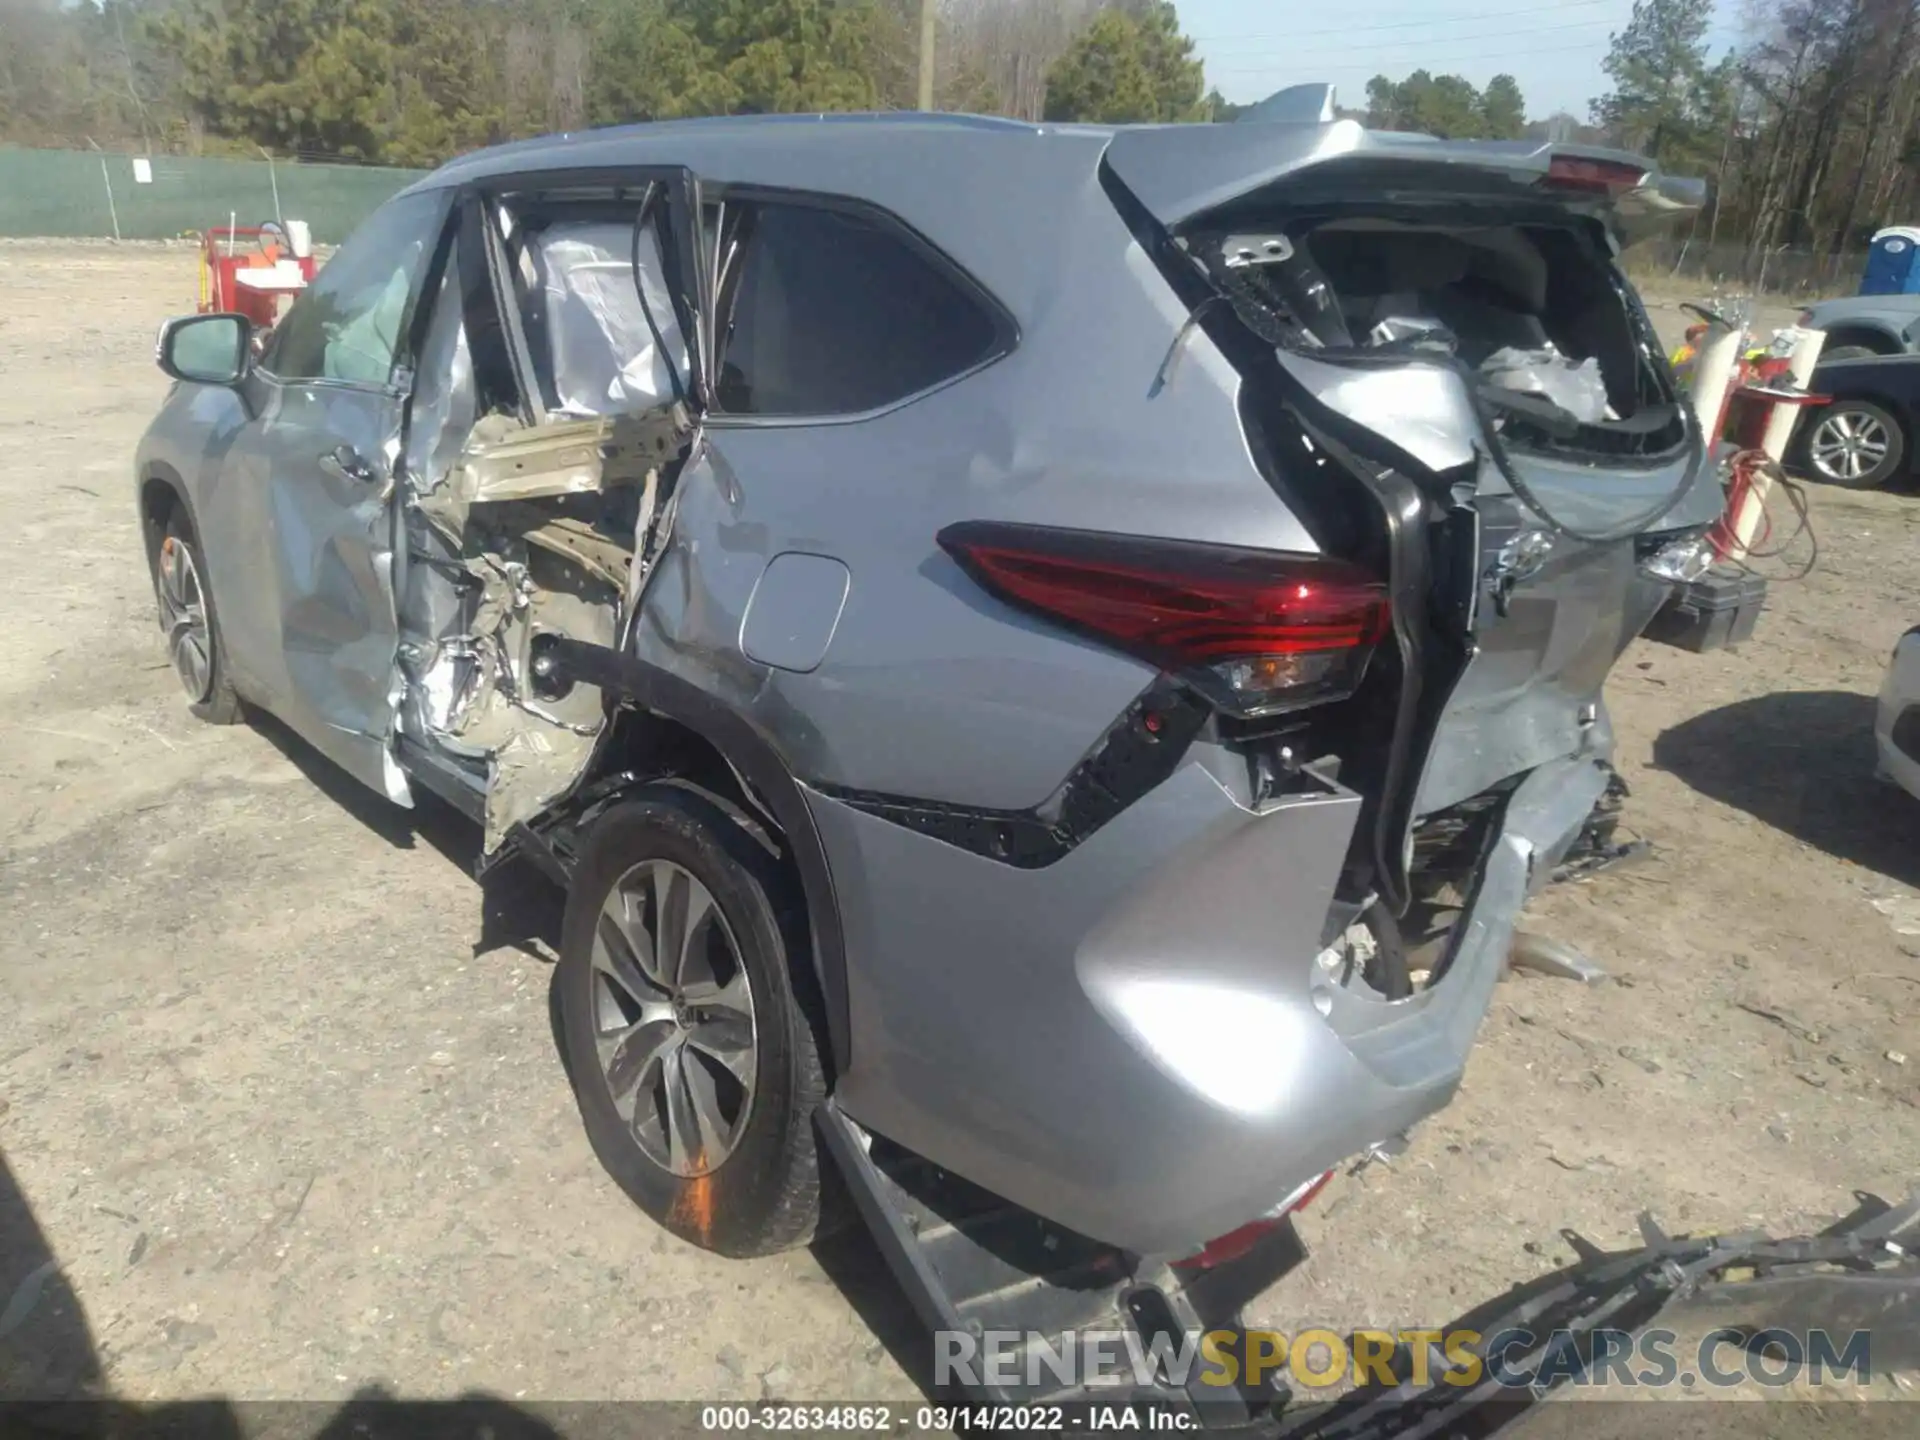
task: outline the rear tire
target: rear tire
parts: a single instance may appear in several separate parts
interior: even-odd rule
[[[1879,487],[1903,471],[1908,441],[1900,421],[1885,408],[1862,399],[1845,399],[1815,411],[1800,452],[1809,473],[1823,482],[1850,489],[1865,490]]]
[[[168,521],[153,558],[152,571],[161,629],[167,639],[169,658],[187,698],[190,712],[208,724],[235,724],[242,716],[240,701],[229,680],[223,642],[210,589],[205,584],[206,567],[191,526],[177,509]]]
[[[595,821],[569,889],[557,976],[564,1057],[588,1138],[604,1168],[644,1212],[688,1242],[736,1258],[768,1254],[807,1243],[819,1223],[821,1178],[812,1118],[826,1091],[813,1022],[795,989],[796,963],[805,964],[805,925],[787,900],[788,879],[762,847],[719,808],[687,792],[663,787],[640,792]]]

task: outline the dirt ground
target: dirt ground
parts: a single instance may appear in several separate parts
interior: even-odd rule
[[[915,1399],[912,1319],[863,1236],[760,1263],[722,1261],[670,1240],[629,1205],[589,1155],[555,1052],[546,1007],[555,900],[525,876],[478,888],[468,876],[477,836],[442,810],[404,815],[363,794],[276,727],[204,728],[185,713],[155,629],[132,503],[130,455],[165,386],[150,360],[155,324],[192,303],[194,258],[185,248],[0,244],[0,562],[13,578],[0,691],[0,1249],[36,1229],[59,1266],[0,1300],[0,1382],[105,1386],[124,1396],[342,1399],[369,1383],[418,1397]],[[1589,952],[1613,978],[1598,988],[1520,976],[1502,986],[1458,1101],[1393,1162],[1338,1177],[1301,1226],[1313,1257],[1254,1306],[1253,1319],[1283,1327],[1436,1324],[1572,1258],[1561,1229],[1626,1246],[1642,1208],[1676,1229],[1805,1231],[1850,1208],[1854,1190],[1904,1196],[1920,1164],[1920,804],[1872,781],[1871,702],[1896,636],[1920,619],[1914,497],[1814,492],[1822,563],[1804,583],[1777,587],[1753,644],[1707,657],[1636,643],[1609,687],[1633,829],[1655,842],[1654,858],[1548,894],[1527,923]]]

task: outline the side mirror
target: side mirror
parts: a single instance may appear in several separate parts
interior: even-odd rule
[[[156,361],[163,372],[178,380],[201,384],[233,385],[243,378],[252,367],[251,322],[244,316],[227,312],[180,317],[166,322],[160,330],[156,347]]]

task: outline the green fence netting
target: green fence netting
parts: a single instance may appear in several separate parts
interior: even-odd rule
[[[0,148],[0,237],[94,237],[160,240],[228,224],[255,225],[277,217],[307,221],[316,242],[338,244],[374,208],[426,172],[396,168],[169,156],[137,157],[122,154]]]

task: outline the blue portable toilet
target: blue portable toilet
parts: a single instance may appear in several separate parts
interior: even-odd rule
[[[1881,229],[1872,238],[1867,265],[1859,293],[1865,295],[1920,293],[1920,267],[1915,264],[1916,256],[1920,256],[1920,227],[1896,226]]]

